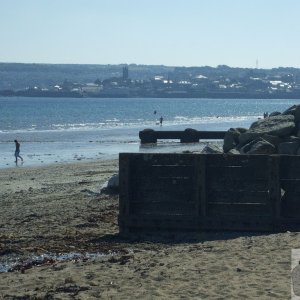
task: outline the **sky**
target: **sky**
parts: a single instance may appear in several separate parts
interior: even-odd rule
[[[265,68],[286,67],[300,67],[300,0],[153,0],[0,0],[0,62],[6,62],[66,64],[133,64],[180,66],[210,66],[227,65],[231,67]]]

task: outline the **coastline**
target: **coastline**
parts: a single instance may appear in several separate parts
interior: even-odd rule
[[[88,94],[83,94],[78,92],[66,91],[61,92],[57,91],[37,91],[31,90],[15,91],[11,90],[11,91],[0,90],[0,97],[9,97],[32,98],[36,98],[40,97],[47,98],[76,98],[80,99],[84,98],[103,99],[119,99],[121,98],[126,99],[130,98],[161,99],[161,98],[168,99],[178,98],[191,99],[218,99],[220,98],[232,100],[239,99],[287,99],[292,100],[300,98],[300,93],[297,91],[288,92],[284,91],[278,91],[275,93],[270,93],[268,90],[256,92],[247,91],[249,92],[230,91],[230,92],[219,91],[205,92],[201,91],[195,92],[170,91],[158,92],[154,90],[147,93],[143,92],[137,95],[135,91],[130,93],[126,92],[122,94],[118,90],[105,92],[97,94],[92,93]]]
[[[202,150],[207,144],[214,143],[221,143],[221,140],[203,140],[198,143],[189,143],[185,144],[178,141],[160,141],[156,144],[140,144],[140,140],[136,140],[128,142],[114,142],[110,143],[88,142],[60,142],[52,143],[47,142],[35,143],[22,141],[21,146],[21,155],[24,160],[23,164],[19,159],[17,167],[15,163],[14,148],[11,142],[9,143],[0,143],[2,154],[0,161],[0,169],[15,168],[23,169],[21,168],[58,165],[62,164],[91,163],[94,161],[104,160],[112,160],[117,159],[120,152],[147,153],[151,152],[158,153],[175,152],[192,151],[197,152]]]
[[[274,234],[234,233],[201,233],[192,237],[179,233],[175,233],[164,236],[124,239],[118,235],[117,217],[118,213],[118,195],[99,194],[100,188],[105,181],[118,171],[118,160],[100,161],[52,165],[40,167],[1,169],[0,174],[1,187],[0,192],[0,263],[16,258],[21,265],[12,272],[0,273],[0,299],[15,299],[19,297],[26,299],[137,299],[196,298],[211,299],[228,298],[232,299],[255,298],[287,299],[290,295],[290,263],[291,249],[300,247],[300,234],[287,232]],[[92,259],[86,256],[82,258],[72,258],[71,253],[92,254],[105,254]],[[70,255],[71,259],[61,261],[45,257],[48,255]],[[33,263],[31,257],[44,257],[43,261]]]

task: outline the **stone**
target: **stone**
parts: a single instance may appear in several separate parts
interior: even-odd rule
[[[289,136],[282,139],[282,142],[298,142],[300,145],[300,137],[295,136],[291,135],[293,136]]]
[[[283,154],[296,155],[298,150],[300,146],[300,143],[298,142],[285,142],[280,144],[279,144],[278,148],[278,152],[279,154]]]
[[[225,134],[224,139],[223,150],[225,153],[236,147],[239,142],[239,138],[240,134],[245,132],[248,130],[244,128],[230,128]]]
[[[101,193],[112,194],[117,194],[119,191],[119,174],[116,174],[112,176],[108,181],[104,183],[101,189]]]
[[[277,148],[279,144],[283,142],[283,139],[277,136],[266,134],[262,136],[262,140],[263,139],[268,142],[275,146]]]
[[[251,125],[249,130],[239,136],[239,144],[243,145],[266,134],[281,137],[283,137],[291,134],[295,128],[294,115],[279,115],[277,116],[270,117],[263,119],[259,120],[255,122]]]
[[[250,151],[253,145],[258,142],[262,140],[262,138],[259,138],[248,142],[247,144],[243,145],[244,146],[239,145],[237,145],[241,147],[239,148],[238,146],[238,150],[239,150],[241,154],[245,154]]]
[[[242,131],[238,128],[231,128],[225,133],[223,149],[225,153],[236,154],[274,154],[274,153],[290,155],[300,155],[300,105],[293,105],[282,113],[278,112],[273,112],[267,117],[263,119],[260,119],[252,124],[248,130],[247,129]]]
[[[276,153],[276,147],[270,143],[264,140],[261,140],[253,144],[252,147],[250,149],[247,153],[248,154],[272,154]]]
[[[281,113],[277,111],[271,113],[270,112],[269,117],[278,116],[276,115],[281,115]]]
[[[293,115],[295,119],[295,123],[298,124],[300,121],[300,105],[293,105],[293,106],[289,108],[281,114],[284,115]]]
[[[227,154],[236,155],[242,154],[239,152],[241,151],[239,151],[236,149],[232,149],[228,151]]]
[[[201,152],[201,154],[222,154],[223,152],[221,148],[217,145],[213,145],[213,144],[211,145],[206,145]]]

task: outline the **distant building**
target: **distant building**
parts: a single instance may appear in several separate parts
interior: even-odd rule
[[[94,95],[98,94],[103,90],[103,86],[102,85],[98,85],[94,83],[88,83],[86,84],[81,87],[81,91],[83,94]]]
[[[128,66],[124,66],[123,69],[123,74],[122,75],[123,81],[127,81],[129,77],[129,75]]]

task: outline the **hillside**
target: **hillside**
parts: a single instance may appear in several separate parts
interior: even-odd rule
[[[223,65],[216,67],[203,66],[199,67],[175,67],[159,65],[138,65],[134,64],[104,65],[56,64],[36,64],[0,63],[0,96],[28,96],[51,97],[180,97],[215,98],[286,98],[295,99],[300,97],[300,69],[292,68],[257,69],[243,68],[233,68]],[[89,84],[97,82],[93,85]]]
[[[122,76],[122,67],[125,65],[92,65],[70,64],[32,64],[10,63],[0,63],[0,90],[7,89],[22,89],[35,86],[46,87],[60,83],[66,80],[73,82],[82,83],[93,82],[97,79],[101,80],[112,77],[118,77]],[[131,79],[147,79],[156,75],[167,76],[168,73],[173,71],[174,67],[137,65],[131,64],[133,65],[129,65]]]

